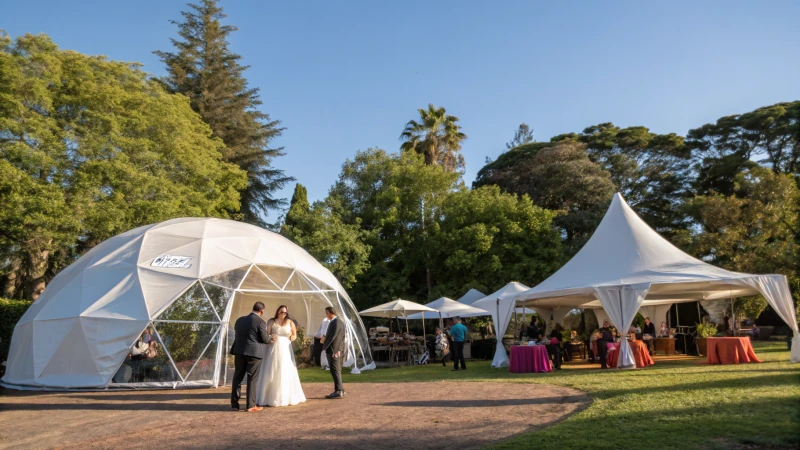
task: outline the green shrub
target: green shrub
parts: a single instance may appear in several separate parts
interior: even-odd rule
[[[717,328],[715,324],[707,322],[697,324],[697,333],[699,338],[706,338],[714,336],[717,332]]]
[[[20,300],[12,300],[0,299],[0,361],[6,361],[12,337],[13,331],[17,323],[31,304],[31,302]]]

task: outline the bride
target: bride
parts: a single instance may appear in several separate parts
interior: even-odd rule
[[[288,406],[295,405],[307,401],[300,383],[299,376],[294,361],[292,343],[296,338],[296,328],[294,322],[289,318],[287,306],[281,305],[277,310],[274,318],[269,320],[267,324],[267,329],[271,334],[273,343],[267,346],[266,354],[262,361],[261,373],[258,382],[256,404],[262,406]]]

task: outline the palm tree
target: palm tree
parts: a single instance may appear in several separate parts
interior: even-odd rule
[[[463,169],[464,165],[464,157],[460,154],[461,142],[468,137],[460,131],[460,127],[457,123],[459,119],[451,115],[447,115],[444,107],[437,108],[434,104],[429,104],[427,109],[418,109],[420,116],[420,122],[412,120],[407,123],[400,137],[403,142],[400,149],[413,151],[424,155],[426,164],[431,165],[437,164],[450,172]]]

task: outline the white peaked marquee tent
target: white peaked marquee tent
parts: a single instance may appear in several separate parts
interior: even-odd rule
[[[277,234],[251,225],[228,220],[204,218],[182,218],[137,228],[104,241],[57,275],[19,321],[14,329],[3,386],[62,389],[83,388],[217,386],[224,383],[233,363],[228,351],[232,342],[232,325],[238,317],[248,314],[257,300],[266,304],[265,318],[271,317],[279,305],[287,305],[291,315],[308,334],[314,333],[324,317],[324,308],[331,305],[345,322],[349,349],[345,364],[353,367],[354,372],[374,367],[363,324],[346,292],[333,275],[303,249]],[[145,331],[158,345],[157,355],[149,360],[133,362],[128,356],[131,347]]]
[[[501,307],[507,303],[535,307],[602,308],[616,327],[621,330],[628,330],[638,310],[645,308],[653,308],[674,303],[701,300],[725,299],[761,294],[794,332],[791,354],[791,362],[800,362],[800,336],[793,303],[786,278],[782,275],[755,275],[728,271],[703,262],[684,253],[659,235],[635,214],[620,194],[616,194],[606,214],[593,235],[583,248],[563,267],[536,287],[514,295],[506,296],[500,299]],[[623,339],[618,367],[634,367],[635,363],[629,345]]]

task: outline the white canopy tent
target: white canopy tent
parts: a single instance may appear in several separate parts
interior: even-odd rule
[[[307,331],[316,329],[324,317],[324,308],[332,305],[346,324],[348,351],[345,364],[352,366],[354,372],[374,367],[364,328],[348,295],[334,276],[303,249],[278,234],[245,223],[212,218],[182,218],[137,228],[104,241],[59,273],[18,322],[13,333],[3,386],[53,389],[129,387],[143,388],[213,386],[223,384],[231,367],[229,331],[237,318],[250,312],[254,303],[261,300],[266,306],[265,318],[271,317],[279,305],[287,304],[291,316]],[[143,332],[158,344],[157,356],[142,363],[133,363],[127,356]]]
[[[518,282],[511,282],[493,293],[475,301],[473,304],[476,307],[483,308],[491,313],[496,330],[497,340],[497,347],[492,364],[493,367],[503,367],[509,365],[509,361],[504,347],[502,342],[502,338],[515,311],[515,303],[512,298],[530,288]],[[509,299],[500,301],[497,299]]]
[[[602,308],[616,327],[621,330],[629,329],[637,311],[679,302],[733,298],[761,294],[794,332],[791,355],[791,362],[800,362],[800,336],[793,303],[786,278],[782,275],[754,275],[724,270],[687,255],[663,238],[636,215],[620,194],[616,194],[600,225],[587,243],[572,259],[553,275],[532,289],[513,295],[499,296],[499,308],[509,308],[513,305],[531,305],[535,308]],[[622,342],[618,367],[636,367],[627,341]],[[505,349],[498,348],[504,358],[495,357],[496,362],[505,359]]]
[[[446,318],[463,317],[473,317],[486,315],[490,315],[490,313],[482,309],[470,306],[448,298],[446,297],[442,297],[425,305],[430,308],[437,310],[439,312],[440,326],[443,326],[442,319]],[[424,313],[418,313],[407,316],[407,319],[414,320],[424,319]]]
[[[433,313],[439,313],[436,309],[410,301],[398,299],[368,309],[363,311],[359,312],[360,315],[365,316],[389,318],[406,317],[406,327],[408,332],[407,316],[416,313],[421,313],[424,319],[424,312]],[[423,337],[425,333],[423,320]]]

